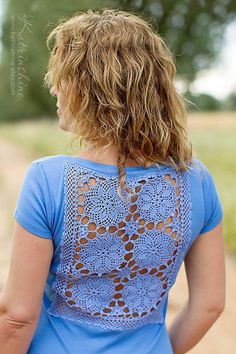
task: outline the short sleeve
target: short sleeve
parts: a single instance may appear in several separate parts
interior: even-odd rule
[[[21,225],[30,232],[38,236],[45,238],[52,239],[52,234],[50,225],[50,221],[52,218],[52,205],[51,201],[49,188],[47,179],[41,163],[37,161],[33,161],[29,166],[24,177],[23,182],[21,186],[16,205],[14,212],[14,217],[17,221]]]
[[[223,211],[221,202],[212,176],[206,167],[204,165],[203,174],[203,188],[205,207],[205,220],[204,225],[201,230],[200,234],[204,233],[209,231],[215,227],[219,224],[223,216]]]

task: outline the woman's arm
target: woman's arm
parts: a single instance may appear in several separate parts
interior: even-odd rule
[[[175,354],[183,354],[187,352],[197,344],[221,314],[224,309],[225,303],[225,271],[224,248],[224,243],[222,226],[222,222],[214,228],[198,237],[193,244],[185,258],[185,268],[187,277],[189,293],[189,299],[179,313],[177,317],[171,325],[169,329],[169,333],[174,353]]]
[[[1,307],[0,312],[0,344],[1,342],[0,350],[0,354],[14,353],[15,354],[25,354],[28,349],[33,336],[37,325],[37,321],[32,321],[34,322],[29,321],[17,320],[13,317],[9,316]]]
[[[53,254],[53,244],[52,240],[42,238],[30,232],[23,227],[16,221],[14,221],[13,240],[12,252],[8,277],[5,285],[0,294],[0,354],[25,354],[30,346],[39,318],[42,305],[43,294]]]

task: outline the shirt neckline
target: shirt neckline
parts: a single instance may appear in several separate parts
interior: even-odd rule
[[[79,164],[85,167],[104,172],[109,172],[118,173],[118,170],[117,165],[106,164],[93,161],[83,158],[75,156],[62,154],[64,157],[68,158],[68,157],[72,160],[79,162]],[[125,169],[126,173],[130,173],[143,172],[148,172],[157,171],[155,170],[166,168],[167,166],[163,164],[156,164],[156,165],[148,167],[140,166],[126,166]]]

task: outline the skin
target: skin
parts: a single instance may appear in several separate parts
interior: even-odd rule
[[[192,245],[184,261],[187,279],[189,294],[188,302],[184,305],[171,325],[169,329],[169,334],[173,349],[174,354],[182,354],[186,353],[197,344],[215,322],[224,310],[225,304],[225,256],[222,221],[218,225],[211,230],[199,236]]]
[[[14,218],[13,239],[12,252],[10,262],[10,266],[7,280],[0,294],[0,354],[25,354],[27,351],[32,340],[39,318],[42,302],[42,297],[50,266],[53,254],[53,241],[49,239],[44,239],[25,230]]]
[[[62,130],[67,131],[69,130],[70,124],[73,119],[71,112],[66,112],[65,109],[66,100],[67,94],[67,90],[65,84],[62,84],[62,90],[58,91],[57,90],[55,86],[53,86],[50,90],[50,94],[53,96],[57,97],[57,101],[56,105],[58,109],[57,112],[58,118],[59,116],[59,126]]]
[[[13,243],[8,278],[0,294],[0,354],[25,354],[30,346],[39,319],[43,294],[54,251],[53,241],[33,234],[26,230],[14,218]],[[181,310],[170,327],[169,332],[174,354],[183,354],[190,350],[200,340],[221,314],[225,305],[225,267],[222,222],[206,233],[199,236],[192,245],[185,259],[185,265],[189,291],[189,297],[188,301]],[[67,96],[61,92],[55,92],[54,87],[50,93],[57,97],[57,103],[61,110],[59,114],[59,125],[64,130],[68,130],[72,117],[64,113],[64,104]],[[114,149],[110,149],[106,156],[106,163],[115,164],[116,153]],[[85,158],[92,156],[92,150],[90,150]]]

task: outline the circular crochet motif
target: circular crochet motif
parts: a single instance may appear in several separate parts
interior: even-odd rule
[[[163,310],[169,291],[175,280],[184,257],[184,253],[191,239],[191,221],[190,185],[188,172],[179,172],[170,167],[166,167],[161,170],[155,169],[148,173],[127,176],[127,185],[135,192],[126,204],[117,193],[118,176],[113,173],[106,174],[66,161],[64,173],[64,230],[61,240],[61,252],[55,280],[52,286],[54,293],[51,305],[47,310],[49,314],[71,320],[80,323],[94,324],[101,327],[119,330],[138,327],[151,322],[162,323],[164,319]]]

